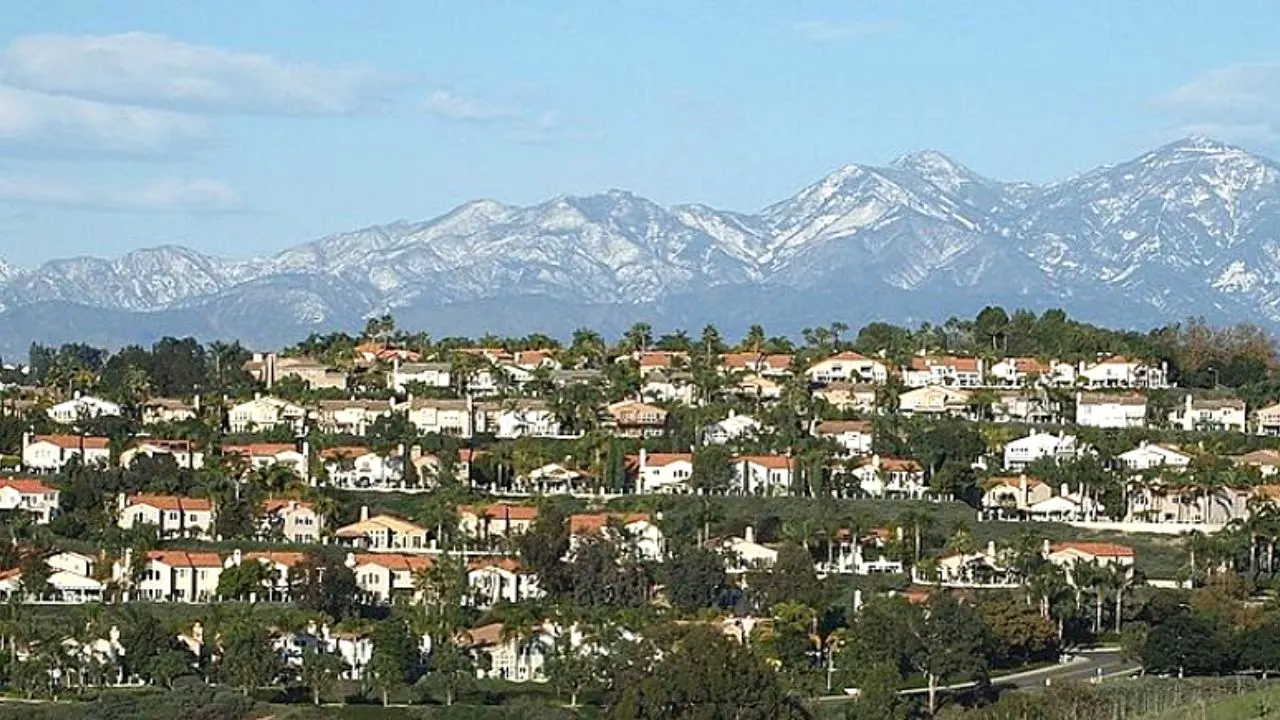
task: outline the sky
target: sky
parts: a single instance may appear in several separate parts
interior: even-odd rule
[[[933,148],[995,179],[1047,182],[1133,156],[1186,134],[1206,134],[1280,158],[1280,3],[1269,1],[1121,3],[1110,0],[950,0],[946,2],[715,2],[686,0],[486,2],[273,0],[176,3],[169,0],[44,0],[7,7],[0,28],[0,258],[22,267],[76,254],[113,258],[137,248],[174,243],[233,259],[261,256],[335,232],[402,220],[427,220],[476,197],[529,205],[557,195],[628,189],[662,203],[699,202],[730,210],[755,211],[849,163],[883,164],[904,153]]]

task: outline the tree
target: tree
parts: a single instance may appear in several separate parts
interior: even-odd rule
[[[1057,643],[1056,629],[1051,622],[1040,614],[1037,608],[1009,597],[988,599],[978,604],[977,609],[985,624],[989,627],[996,646],[997,658],[1025,662],[1038,658],[1053,657]]]
[[[794,602],[812,606],[817,605],[818,595],[821,589],[814,566],[813,559],[805,548],[793,542],[788,542],[779,547],[777,558],[771,569],[749,575],[748,585],[755,591],[757,597],[765,607],[771,607],[784,602]]]
[[[475,664],[468,652],[451,639],[433,647],[427,673],[418,682],[426,689],[443,693],[446,706],[452,706],[457,696],[475,684]]]
[[[692,547],[679,552],[665,562],[663,568],[668,598],[672,605],[683,612],[691,614],[703,609],[715,606],[725,589],[725,577],[723,561],[715,552],[699,547]]]
[[[589,631],[583,633],[583,643],[576,648],[572,640],[572,631],[567,629],[557,635],[549,650],[544,666],[544,671],[557,695],[569,697],[569,707],[577,708],[580,695],[591,690],[600,684],[600,662],[602,658],[597,657],[591,644],[592,639]]]
[[[906,650],[904,654],[909,665],[925,677],[928,689],[927,706],[930,715],[936,714],[938,688],[952,678],[975,674],[985,669],[985,660],[982,651],[987,640],[985,625],[975,611],[946,595],[936,595],[927,606],[906,605]]]
[[[569,537],[567,520],[563,513],[553,507],[548,507],[542,511],[528,532],[521,534],[516,541],[518,551],[522,560],[539,579],[539,585],[544,591],[553,596],[564,591],[568,586],[563,559],[569,550]]]
[[[300,672],[300,682],[311,692],[314,705],[319,705],[323,695],[331,689],[340,677],[345,668],[345,663],[340,656],[317,648],[311,648],[304,655]]]
[[[360,590],[353,571],[344,564],[319,553],[311,553],[290,571],[291,595],[295,604],[305,610],[324,613],[335,620],[340,620],[353,615],[359,604]]]
[[[276,677],[280,670],[278,657],[271,644],[271,636],[265,627],[254,623],[249,617],[233,624],[223,638],[223,652],[218,664],[219,676],[229,684],[239,687],[245,696],[255,688],[270,684]]]
[[[388,705],[390,692],[413,682],[419,672],[420,658],[418,649],[410,635],[407,625],[400,619],[394,617],[376,624],[373,634],[374,650],[367,669],[367,675],[374,689],[378,691],[383,705]]]
[[[751,648],[741,646],[718,630],[700,626],[696,626],[662,644],[661,657],[652,657],[631,674],[613,683],[620,691],[610,710],[609,717],[618,720],[786,720],[806,717],[804,710],[786,694],[780,684],[778,676],[763,658]]]
[[[645,351],[653,344],[653,335],[652,326],[647,323],[641,322],[636,322],[624,334],[623,339],[625,348],[632,351]]]
[[[1189,674],[1209,674],[1224,670],[1226,655],[1221,639],[1211,621],[1201,615],[1192,613],[1179,613],[1150,628],[1140,657],[1146,670],[1153,673],[1175,673],[1180,677]]]
[[[732,454],[730,449],[723,445],[707,445],[696,449],[693,454],[693,466],[690,484],[694,489],[704,493],[717,494],[727,492],[733,480]]]
[[[20,585],[25,594],[40,599],[48,592],[48,581],[52,573],[45,561],[44,554],[40,552],[30,552],[23,559],[20,565]]]

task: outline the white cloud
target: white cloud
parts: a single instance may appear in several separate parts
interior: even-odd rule
[[[793,26],[793,30],[809,42],[822,43],[839,41],[857,37],[878,34],[890,30],[892,25],[885,23],[863,22],[854,22],[842,23],[825,20],[796,21]]]
[[[1177,117],[1183,123],[1177,130],[1179,135],[1200,134],[1239,142],[1272,145],[1280,143],[1280,63],[1274,62],[1235,63],[1196,75],[1181,85],[1155,99],[1155,107]]]
[[[131,155],[161,155],[189,149],[206,141],[210,135],[210,127],[201,119],[177,113],[53,96],[0,86],[0,146],[59,152]]]
[[[423,103],[423,108],[430,114],[453,120],[476,122],[486,122],[510,118],[514,114],[496,105],[475,97],[464,96],[447,89],[437,89],[431,93]]]
[[[206,178],[184,179],[176,178],[164,179],[137,187],[124,189],[84,184],[63,179],[20,175],[0,175],[0,201],[15,204],[46,205],[94,211],[154,214],[215,214],[244,211],[244,204],[238,192],[222,181]]]
[[[98,101],[196,112],[277,115],[342,115],[363,112],[384,103],[401,82],[379,72],[360,67],[331,67],[281,61],[270,56],[186,43],[157,34],[130,32],[112,35],[35,35],[17,39],[0,56],[0,79],[3,83],[42,92]]]

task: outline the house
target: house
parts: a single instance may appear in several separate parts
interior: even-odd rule
[[[392,370],[388,374],[387,384],[397,392],[404,392],[412,384],[420,384],[429,388],[448,388],[452,386],[451,364],[447,362],[436,362],[400,363],[398,359],[393,362]]]
[[[1181,405],[1169,413],[1168,419],[1171,426],[1187,431],[1205,430],[1246,432],[1246,405],[1243,400],[1232,398],[1213,399],[1209,398],[1198,398],[1188,393]]]
[[[409,451],[410,459],[420,485],[426,487],[436,487],[443,481],[442,474],[445,469],[442,465],[440,455],[422,452],[420,446],[413,446]],[[472,485],[472,476],[471,469],[478,453],[470,448],[459,448],[450,469],[451,479],[467,487]]]
[[[346,389],[348,381],[347,374],[310,358],[299,357],[276,358],[274,365],[274,375],[268,380],[264,380],[270,389],[275,383],[288,378],[297,378],[309,389]]]
[[[250,598],[250,602],[262,601],[283,603],[290,602],[292,589],[297,578],[293,577],[293,569],[307,560],[306,554],[300,552],[258,551],[243,553],[237,548],[224,562],[224,569],[229,569],[250,562],[259,562],[269,570],[269,578],[264,579],[261,593]]]
[[[259,535],[265,538],[282,538],[285,542],[298,543],[320,543],[323,531],[325,518],[316,509],[313,503],[292,499],[269,499],[262,502]]]
[[[11,477],[0,477],[0,511],[20,511],[32,514],[36,524],[47,524],[59,510],[59,491],[36,479]]]
[[[1276,404],[1257,410],[1254,415],[1254,428],[1257,435],[1275,437],[1280,435],[1280,404]]]
[[[1009,388],[1019,388],[1038,384],[1053,373],[1051,366],[1031,357],[1006,357],[990,365],[987,371],[993,384],[998,387]]]
[[[691,373],[680,371],[654,371],[644,376],[641,392],[643,399],[649,402],[671,402],[691,406],[697,404],[698,396],[698,390]]]
[[[304,477],[308,469],[308,455],[305,441],[303,450],[299,450],[294,444],[284,443],[265,443],[231,444],[223,445],[220,450],[224,458],[238,458],[250,470],[263,469],[278,465],[286,466],[296,475]]]
[[[1061,403],[1053,399],[1041,388],[1012,391],[995,391],[995,400],[990,406],[992,420],[996,422],[1012,422],[1032,424],[1061,424]]]
[[[416,362],[421,359],[421,355],[417,352],[404,348],[394,348],[384,342],[374,341],[367,341],[355,347],[354,351],[360,363],[370,365],[380,362]]]
[[[693,455],[688,453],[650,453],[642,448],[638,455],[627,456],[626,465],[633,470],[636,481],[636,493],[641,494],[681,494],[693,491],[690,484],[693,468]]]
[[[826,420],[813,423],[812,432],[815,436],[832,440],[842,447],[845,455],[851,456],[869,454],[871,450],[873,437],[872,425],[869,421],[853,420]]]
[[[1076,424],[1089,427],[1112,428],[1139,428],[1145,426],[1147,410],[1145,397],[1136,393],[1122,394],[1076,393]]]
[[[121,492],[117,501],[117,526],[126,530],[147,525],[154,526],[158,537],[163,539],[176,538],[188,538],[210,540],[214,539],[215,508],[209,499],[170,495],[129,495]]]
[[[875,412],[877,404],[877,389],[875,385],[869,384],[857,384],[841,382],[828,384],[813,391],[813,397],[830,405],[838,411],[868,413]]]
[[[759,401],[773,401],[781,398],[783,390],[783,385],[771,378],[760,375],[743,375],[738,378],[736,384],[728,390],[742,397]]]
[[[425,553],[435,549],[435,544],[427,529],[406,520],[385,514],[370,517],[367,507],[362,506],[358,522],[337,529],[332,533],[336,543],[342,546],[369,550],[376,553],[389,552],[404,552]]]
[[[563,364],[555,358],[552,349],[545,348],[520,351],[513,353],[511,364],[531,372],[541,369],[553,371],[563,369]]]
[[[903,392],[898,397],[898,412],[905,416],[924,415],[949,415],[957,417],[967,417],[973,413],[970,392],[940,385],[931,385]]]
[[[1021,517],[1031,521],[1054,522],[1095,521],[1105,516],[1105,507],[1095,499],[1082,490],[1074,493],[1064,484],[1057,495],[1030,505],[1021,511]]]
[[[192,442],[185,440],[177,440],[145,438],[125,450],[120,455],[120,466],[129,467],[140,457],[154,458],[161,457],[171,457],[176,467],[194,470],[202,469],[204,465],[204,453],[198,449]]]
[[[364,446],[344,446],[327,447],[320,451],[319,456],[330,486],[342,488],[363,489],[385,489],[401,486],[404,476],[404,451],[385,454],[377,453]]]
[[[1266,449],[1261,449],[1231,458],[1235,465],[1239,467],[1255,468],[1262,478],[1269,478],[1280,472],[1280,450]]]
[[[665,432],[667,411],[657,406],[631,400],[625,400],[611,404],[606,407],[607,423],[612,429],[615,436],[640,438],[660,436]]]
[[[688,354],[684,352],[638,351],[628,356],[617,357],[617,361],[632,360],[637,364],[641,377],[645,378],[655,372],[661,372],[682,367],[687,365]]]
[[[358,681],[363,678],[365,669],[371,661],[374,647],[372,639],[367,633],[357,632],[332,631],[327,624],[318,625],[313,621],[309,621],[304,629],[280,634],[273,641],[272,647],[278,653],[287,667],[295,669],[302,667],[308,657],[317,652],[336,656],[340,659],[342,670],[339,675],[344,680]]]
[[[324,433],[365,437],[369,428],[381,418],[388,417],[397,409],[395,399],[388,401],[359,399],[353,398],[346,400],[321,400],[316,403],[314,416],[318,429]]]
[[[126,589],[128,599],[167,602],[207,603],[216,599],[223,563],[219,556],[212,552],[193,552],[181,550],[151,550],[135,559],[132,550],[126,550],[124,557],[112,564],[112,579]],[[132,567],[135,560],[141,563],[141,568]]]
[[[1138,446],[1117,456],[1120,465],[1128,472],[1140,472],[1151,469],[1162,468],[1178,471],[1185,469],[1191,463],[1192,457],[1173,446],[1150,443],[1142,441]]]
[[[864,537],[859,538],[854,532],[846,528],[841,528],[834,539],[835,549],[831,562],[821,563],[820,570],[825,573],[866,575],[881,574],[900,574],[904,572],[904,565],[902,561],[889,558],[887,554],[892,536],[888,530],[879,529]],[[900,531],[898,540],[902,540]]]
[[[994,544],[989,542],[985,551],[963,552],[955,552],[944,555],[936,559],[933,564],[933,578],[926,577],[927,573],[922,573],[918,567],[912,567],[912,579],[915,583],[957,587],[1010,587],[1018,585],[1022,582],[1015,571],[1006,565],[996,551]]]
[[[984,382],[983,361],[979,358],[968,357],[920,355],[912,358],[909,364],[901,370],[903,385],[910,388],[923,388],[928,386],[965,387],[973,388],[982,386]]]
[[[870,498],[901,499],[910,499],[919,500],[931,495],[933,491],[925,481],[923,468],[916,460],[901,458],[885,457],[875,454],[852,471],[862,493]]]
[[[471,629],[462,634],[460,641],[472,655],[487,657],[487,661],[476,662],[477,677],[481,679],[496,679],[512,683],[535,682],[546,682],[546,677],[543,670],[547,654],[552,646],[552,639],[540,630],[535,630],[532,638],[522,638],[513,633],[506,632],[502,623],[492,623]]]
[[[1210,489],[1167,482],[1150,483],[1131,483],[1126,494],[1127,506],[1124,522],[1146,522],[1168,524],[1203,524],[1219,526],[1249,517],[1249,504],[1254,495],[1254,488],[1221,487]]]
[[[780,455],[748,455],[734,458],[731,462],[734,475],[731,485],[732,492],[745,495],[782,496],[790,495],[794,486],[794,478],[799,471],[792,457]]]
[[[102,601],[104,587],[102,582],[92,577],[93,558],[74,552],[58,552],[43,559],[48,572],[43,589],[36,590],[23,585],[21,568],[15,568],[0,572],[0,598],[7,602],[15,601],[36,603],[77,604]]]
[[[416,602],[420,597],[415,576],[427,570],[433,563],[431,558],[421,555],[397,553],[358,553],[348,555],[345,563],[354,573],[357,585],[369,600],[380,603],[390,603],[398,599],[408,599]]]
[[[730,409],[728,417],[704,427],[701,433],[703,444],[716,444],[721,445],[756,435],[762,429],[762,424],[750,416],[737,414]]]
[[[604,375],[602,371],[594,368],[581,368],[579,369],[568,369],[552,370],[549,374],[550,382],[555,386],[561,388],[577,385],[590,385],[603,381]]]
[[[1006,443],[1003,450],[1004,468],[1008,470],[1019,471],[1038,460],[1048,458],[1056,462],[1081,456],[1083,450],[1079,445],[1076,437],[1059,432],[1056,434],[1032,430],[1029,435]]]
[[[487,540],[493,538],[511,538],[527,532],[538,518],[537,506],[500,503],[479,506],[465,505],[458,507],[459,532],[466,537],[476,540]]]
[[[771,570],[777,562],[778,550],[756,542],[753,527],[749,526],[745,528],[743,536],[709,540],[707,545],[716,550],[723,556],[727,573],[731,575],[740,575],[750,572]]]
[[[1117,567],[1132,570],[1136,559],[1134,550],[1127,546],[1104,542],[1090,542],[1068,541],[1051,544],[1046,540],[1044,544],[1044,557],[1051,563],[1066,570],[1068,584],[1075,585],[1072,575],[1074,568],[1081,564],[1102,567]]]
[[[228,429],[233,433],[246,433],[270,430],[280,426],[288,427],[293,433],[301,433],[307,414],[304,408],[288,401],[273,397],[256,394],[253,400],[234,405],[227,414]]]
[[[571,515],[568,520],[570,555],[584,542],[595,537],[601,537],[628,546],[640,560],[659,561],[665,557],[665,537],[648,513],[585,513]]]
[[[491,434],[500,439],[511,439],[523,437],[554,437],[560,435],[561,425],[559,418],[546,401],[535,399],[518,399],[501,402],[484,402],[475,404],[474,432]]]
[[[48,417],[54,422],[59,424],[68,425],[91,419],[121,415],[121,408],[119,404],[95,397],[76,393],[72,399],[50,406],[47,411]]]
[[[144,402],[142,406],[142,424],[147,425],[166,423],[178,423],[196,419],[200,413],[200,397],[196,394],[190,403],[180,399],[170,398],[153,398]]]
[[[468,565],[467,580],[470,591],[467,600],[476,608],[487,609],[501,602],[514,603],[538,599],[546,595],[538,586],[538,577],[517,559],[508,557],[497,557],[472,560]]]
[[[1016,477],[1008,476],[992,477],[983,483],[984,493],[982,499],[982,508],[991,511],[998,519],[1017,518],[1030,507],[1053,497],[1052,489],[1040,479],[1021,475]]]
[[[767,354],[751,352],[725,353],[720,360],[720,368],[722,372],[733,373],[749,373],[769,377],[784,377],[790,375],[794,357],[788,354]]]
[[[111,461],[111,453],[108,438],[77,435],[32,435],[28,433],[23,434],[22,466],[28,471],[48,473],[60,471],[74,457],[80,458],[80,463],[106,465]]]
[[[422,434],[440,434],[468,438],[473,435],[473,401],[469,399],[443,399],[415,398],[410,396],[407,403],[407,418]]]
[[[592,478],[585,473],[558,463],[549,463],[516,477],[513,488],[518,492],[530,494],[555,495],[562,495],[578,493],[589,493],[593,485]]]
[[[1081,364],[1078,374],[1078,382],[1092,389],[1162,389],[1168,387],[1167,376],[1167,364],[1163,363],[1157,367],[1117,354],[1092,364]]]
[[[812,384],[827,385],[834,383],[864,383],[876,385],[882,385],[888,382],[888,368],[882,361],[870,358],[853,351],[845,351],[815,363],[806,370],[805,375]]]

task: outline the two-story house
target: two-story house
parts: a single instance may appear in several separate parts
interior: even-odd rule
[[[730,484],[732,492],[744,495],[785,496],[791,494],[795,475],[799,471],[793,458],[781,455],[751,455],[736,457],[732,461],[733,479]]]
[[[759,432],[763,426],[759,421],[747,415],[738,414],[730,410],[728,417],[705,426],[702,431],[702,443],[707,444],[725,444],[755,435]]]
[[[215,600],[223,567],[222,559],[214,552],[195,552],[180,550],[152,550],[135,557],[131,550],[127,550],[124,557],[113,563],[112,576],[117,585],[126,588],[127,598],[160,602],[208,603]],[[134,569],[133,562],[139,562],[142,566]]]
[[[77,435],[34,435],[24,433],[23,438],[22,461],[23,466],[28,472],[48,473],[59,472],[74,456],[87,465],[108,465],[111,459],[111,452],[108,438]]]
[[[0,510],[9,511],[21,511],[31,514],[37,524],[47,524],[59,510],[60,499],[58,490],[36,479],[11,477],[0,477]]]
[[[560,434],[561,424],[557,415],[545,400],[523,398],[499,402],[483,402],[475,404],[475,432],[491,434],[500,439],[511,439],[523,437],[553,437]]]
[[[367,507],[362,507],[359,521],[337,529],[332,533],[336,543],[345,547],[363,549],[375,552],[397,552],[426,553],[436,548],[428,530],[412,522],[386,514],[370,516]]]
[[[215,508],[209,499],[170,495],[129,495],[121,492],[117,501],[117,523],[120,528],[127,530],[137,527],[154,526],[159,538],[192,538],[210,540],[214,539]]]
[[[904,499],[919,500],[934,494],[925,480],[923,468],[916,460],[906,458],[884,457],[874,454],[851,472],[858,482],[861,493],[870,498]]]
[[[527,532],[538,518],[537,506],[506,503],[494,503],[486,505],[464,505],[458,507],[459,531],[464,537],[482,541],[495,538],[510,538]]]
[[[1020,388],[1040,383],[1052,373],[1051,366],[1033,357],[1006,357],[990,365],[987,370],[992,385],[1004,388]]]
[[[292,543],[319,543],[322,537],[325,517],[317,511],[313,503],[291,499],[269,499],[262,502],[261,508],[259,536],[269,539],[279,538]]]
[[[606,407],[607,421],[615,436],[643,438],[662,435],[665,431],[667,416],[667,411],[654,405],[632,400],[625,400],[611,404]]]
[[[660,561],[665,557],[665,536],[648,513],[585,513],[570,515],[568,522],[570,555],[584,542],[593,537],[602,537],[627,545],[641,560]]]
[[[814,390],[813,395],[814,399],[823,401],[840,411],[851,411],[863,413],[873,413],[877,407],[877,386],[870,384],[832,383]]]
[[[984,374],[983,361],[979,358],[970,357],[921,355],[911,358],[909,364],[901,370],[903,385],[910,388],[921,388],[929,386],[960,387],[976,388],[983,385]]]
[[[397,359],[388,375],[388,385],[398,392],[404,392],[411,384],[420,384],[428,388],[448,388],[452,386],[451,363],[445,362],[400,363]]]
[[[1138,360],[1119,355],[1115,355],[1091,364],[1082,363],[1078,373],[1078,381],[1088,387],[1095,389],[1160,389],[1168,387],[1168,372],[1167,365],[1154,366]]]
[[[358,553],[348,555],[345,563],[354,573],[357,585],[368,600],[378,603],[391,603],[398,599],[417,601],[420,596],[415,576],[429,569],[433,563],[432,558],[418,554],[389,553]]]
[[[888,382],[888,367],[883,361],[868,357],[852,351],[845,351],[814,363],[804,373],[811,383],[822,385],[837,383],[862,383],[881,385]]]
[[[632,469],[635,479],[636,492],[640,494],[684,494],[692,491],[690,484],[693,471],[693,455],[688,453],[650,453],[642,448],[638,455],[627,456],[626,461],[627,466]]]
[[[903,392],[898,397],[898,412],[904,416],[927,415],[935,416],[946,415],[957,417],[966,417],[973,413],[970,391],[939,385],[930,385]]]
[[[1142,440],[1137,447],[1118,455],[1116,459],[1125,471],[1135,473],[1158,468],[1162,468],[1174,471],[1180,471],[1186,469],[1190,464],[1193,457],[1173,446],[1146,442]]]
[[[824,421],[815,421],[812,426],[812,434],[818,437],[829,439],[840,445],[843,449],[843,454],[847,456],[865,455],[871,452],[873,437],[872,423],[868,421],[858,420],[828,420]]]
[[[1168,419],[1171,426],[1187,431],[1198,431],[1202,430],[1246,432],[1246,404],[1244,400],[1233,398],[1208,398],[1198,397],[1188,394],[1180,405],[1169,413]]]
[[[517,603],[541,598],[546,594],[539,588],[537,575],[523,565],[518,559],[509,557],[492,557],[473,560],[468,564],[467,579],[469,590],[467,600],[471,605],[480,609],[490,608],[499,603]]]
[[[1083,451],[1075,436],[1059,432],[1057,434],[1032,430],[1029,435],[1006,443],[1003,450],[1003,459],[1005,470],[1020,471],[1040,459],[1048,458],[1058,462],[1080,456]]]
[[[316,403],[314,414],[317,428],[324,433],[362,437],[366,435],[370,427],[380,419],[391,415],[396,409],[395,400],[372,400],[352,398],[345,400],[321,400]]]
[[[1076,393],[1076,424],[1083,426],[1105,428],[1136,428],[1145,427],[1146,422],[1147,408],[1145,397],[1136,393]]]
[[[70,425],[86,420],[104,417],[121,415],[121,408],[119,404],[93,396],[76,394],[72,399],[50,406],[47,411],[47,415],[53,422],[64,425]]]
[[[257,394],[253,400],[234,405],[227,414],[228,429],[233,433],[241,433],[265,431],[281,426],[287,427],[295,433],[301,433],[307,414],[305,408],[283,399]]]
[[[329,486],[347,489],[387,489],[400,486],[404,478],[404,466],[405,456],[403,451],[384,454],[376,452],[367,447],[343,445],[324,448],[318,453]]]
[[[144,425],[152,425],[166,423],[178,423],[192,420],[198,417],[200,413],[200,397],[197,395],[189,402],[176,398],[153,398],[144,402],[142,406],[142,421]]]
[[[748,352],[725,353],[720,360],[720,368],[722,372],[733,373],[747,373],[769,377],[784,377],[791,374],[791,369],[794,359],[792,355],[786,354],[768,354]]]
[[[194,470],[202,469],[204,465],[204,453],[193,443],[187,440],[179,440],[147,438],[138,441],[120,454],[120,466],[125,467],[132,466],[137,459],[143,457],[149,458],[170,457],[177,467]]]
[[[415,398],[411,396],[407,404],[407,418],[423,434],[440,434],[468,438],[473,435],[473,402],[469,399],[445,399]]]

